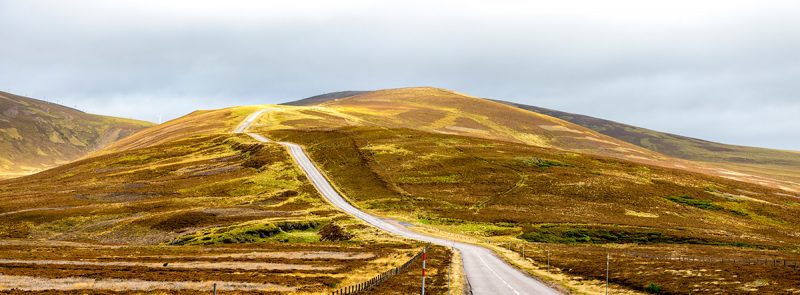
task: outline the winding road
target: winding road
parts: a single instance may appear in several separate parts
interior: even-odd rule
[[[311,161],[302,148],[297,144],[285,142],[278,143],[288,148],[290,154],[321,194],[332,204],[345,212],[387,232],[407,238],[455,248],[461,253],[465,273],[471,290],[473,294],[562,294],[548,286],[506,263],[487,248],[425,235],[412,231],[392,220],[382,219],[368,214],[353,206],[338,193]],[[269,109],[263,109],[250,115],[236,128],[235,133],[245,133],[249,126],[262,114]],[[259,142],[271,142],[268,138],[255,133],[246,133]]]

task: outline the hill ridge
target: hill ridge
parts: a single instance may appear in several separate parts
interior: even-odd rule
[[[17,95],[0,91],[0,140],[0,178],[5,178],[28,174],[79,159],[87,154],[123,137],[130,135],[152,124],[144,121],[93,114],[47,101]]]

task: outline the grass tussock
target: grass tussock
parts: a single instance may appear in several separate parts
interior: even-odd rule
[[[697,237],[686,236],[682,236],[678,234],[656,229],[642,228],[590,226],[548,225],[542,225],[538,226],[525,228],[519,238],[530,242],[545,243],[572,244],[606,244],[610,243],[621,244],[689,244],[712,245],[724,245],[744,247],[753,245],[741,243],[729,242]]]

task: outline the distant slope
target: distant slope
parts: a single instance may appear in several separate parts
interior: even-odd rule
[[[153,124],[148,122],[89,114],[70,108],[56,104],[3,92],[0,92],[0,141],[0,178],[26,174],[52,167],[77,159],[92,151],[105,146]]]
[[[265,130],[334,128],[348,126],[378,126],[388,128],[407,128],[425,131],[507,141],[613,157],[649,164],[708,174],[795,191],[800,190],[800,153],[757,148],[727,145],[659,132],[600,119],[508,102],[483,99],[457,93],[449,90],[429,87],[417,87],[374,91],[352,95],[347,92],[328,94],[286,105],[306,105],[306,108],[285,108],[264,116],[258,125],[266,126]]]
[[[315,105],[326,102],[332,100],[344,98],[353,96],[363,94],[369,93],[371,91],[342,91],[338,92],[335,92],[318,95],[295,101],[284,103],[281,105],[300,106],[304,106]]]
[[[749,173],[761,174],[800,182],[800,152],[787,151],[753,147],[730,145],[661,132],[588,116],[564,112],[533,106],[504,101],[495,100],[498,102],[559,118],[596,131],[623,141],[673,157],[687,160],[714,163],[726,167]]]
[[[116,142],[101,150],[94,153],[94,155],[100,155],[149,147],[173,141],[189,138],[195,136],[214,134],[226,134],[231,132],[242,121],[253,112],[258,109],[263,108],[263,106],[243,106],[212,110],[199,110],[173,120],[143,130],[134,135]]]
[[[430,132],[467,136],[505,141],[631,159],[658,161],[664,157],[656,153],[607,136],[563,120],[444,89],[428,87],[407,88],[378,90],[338,99],[315,99],[316,106],[304,108],[286,108],[263,117],[261,124],[269,126],[273,129],[302,129],[350,126],[378,126],[390,128],[407,128]]]

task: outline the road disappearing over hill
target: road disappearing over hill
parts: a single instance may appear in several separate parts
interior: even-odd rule
[[[345,200],[315,166],[300,146],[294,143],[280,142],[278,143],[288,148],[290,154],[324,198],[339,209],[372,225],[387,232],[407,238],[455,248],[461,253],[466,276],[473,294],[561,294],[559,292],[506,263],[487,248],[425,235],[412,231],[398,223],[376,217],[366,213],[355,207]],[[262,114],[269,109],[263,109],[248,116],[236,129],[234,133],[245,133],[249,126]],[[268,138],[255,133],[246,133],[259,142],[271,142]]]

